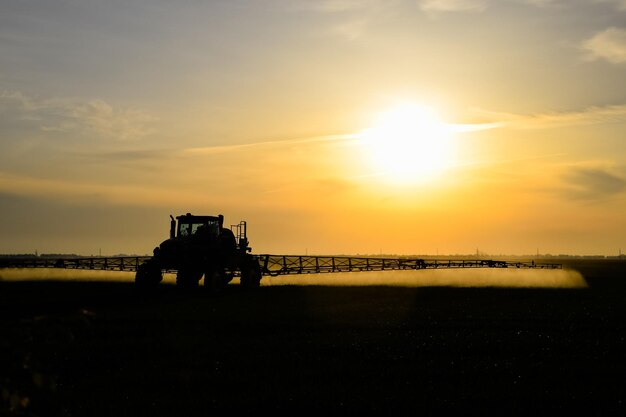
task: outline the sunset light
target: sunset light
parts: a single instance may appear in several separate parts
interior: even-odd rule
[[[380,115],[373,127],[361,132],[361,142],[366,148],[369,159],[377,173],[396,183],[412,183],[430,180],[450,165],[452,158],[451,150],[450,131],[433,110],[427,107],[411,104],[406,104],[390,110]]]

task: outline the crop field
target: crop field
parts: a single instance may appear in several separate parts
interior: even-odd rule
[[[135,416],[208,415],[276,413],[325,414],[439,415],[450,412],[460,415],[559,415],[570,413],[589,415],[624,415],[626,411],[626,261],[570,261],[560,276],[521,276],[509,271],[472,271],[464,285],[456,275],[432,275],[420,285],[407,285],[402,277],[353,275],[340,282],[311,276],[302,281],[267,280],[259,290],[244,291],[235,284],[214,295],[203,290],[180,292],[171,284],[161,285],[156,293],[138,294],[127,279],[89,273],[80,277],[53,275],[36,277],[37,271],[0,272],[0,415],[59,416]]]

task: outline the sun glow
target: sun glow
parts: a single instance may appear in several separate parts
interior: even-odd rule
[[[360,138],[372,163],[377,171],[377,175],[383,176],[395,183],[419,182],[431,179],[452,164],[450,129],[447,124],[443,123],[431,108],[411,104],[401,106],[384,113],[378,117],[374,126],[362,132]]]

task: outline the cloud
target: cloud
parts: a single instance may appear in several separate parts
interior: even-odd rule
[[[83,101],[74,99],[41,99],[30,96],[18,91],[2,91],[0,95],[0,121],[14,122],[22,121],[22,128],[33,128],[45,132],[58,132],[88,137],[97,136],[121,141],[128,140],[137,140],[154,132],[153,124],[157,119],[143,111],[131,108],[121,108],[115,107],[102,100]]]
[[[569,2],[566,0],[522,0],[522,2],[533,6],[542,7],[553,7],[566,6]]]
[[[70,203],[79,203],[136,206],[149,206],[166,207],[171,206],[173,201],[180,205],[211,204],[211,196],[199,195],[183,190],[179,190],[174,187],[167,188],[157,182],[151,185],[134,185],[106,184],[85,180],[60,180],[11,174],[0,171],[0,193],[3,193],[25,197],[35,196],[39,198]]]
[[[0,93],[0,113],[5,112],[13,107],[31,110],[35,108],[33,101],[29,97],[18,91],[4,91]]]
[[[448,12],[482,12],[493,6],[503,3],[505,1],[485,0],[416,0],[418,7],[422,10],[430,14],[436,14]],[[505,0],[509,3],[519,3],[535,7],[545,8],[546,7],[569,7],[574,6],[566,0]],[[586,0],[593,3],[605,2],[606,3],[614,3],[622,10],[626,10],[626,0]]]
[[[359,9],[361,9],[366,6],[366,2],[362,2],[357,0],[326,0],[322,1],[311,1],[303,2],[301,5],[303,8],[326,13],[332,13],[349,11]]]
[[[626,10],[626,0],[593,0],[597,3],[605,3],[614,4],[617,8],[619,10]]]
[[[243,144],[225,145],[186,149],[184,152],[192,154],[214,154],[234,152],[246,150],[263,147],[280,146],[289,146],[314,143],[327,142],[346,141],[358,139],[358,134],[342,134],[340,135],[332,135],[316,136],[304,138],[268,141]]]
[[[494,120],[502,126],[523,129],[537,129],[554,128],[579,125],[587,125],[605,123],[621,123],[626,122],[626,104],[621,105],[599,106],[590,107],[584,110],[567,112],[553,112],[527,115],[498,112],[494,112],[476,108],[475,112]]]
[[[376,9],[388,6],[391,2],[388,0],[310,0],[297,3],[297,7],[304,10],[310,10],[325,13],[340,13],[349,12],[357,10]]]
[[[300,9],[324,14],[329,16],[333,22],[329,32],[349,41],[353,41],[365,34],[371,22],[376,19],[395,9],[397,5],[397,1],[383,0],[325,0],[323,1],[309,1],[298,3]]]
[[[576,166],[569,169],[563,177],[565,188],[563,191],[568,198],[578,200],[603,200],[611,197],[626,191],[626,179],[619,176],[600,166]]]
[[[610,27],[594,35],[589,39],[583,42],[582,48],[587,51],[587,59],[592,60],[596,60],[603,59],[612,63],[618,64],[626,62],[626,29],[614,27]]]
[[[417,2],[420,9],[427,12],[436,12],[434,13],[443,12],[480,12],[486,9],[488,4],[487,0],[418,0]]]
[[[133,140],[141,138],[153,132],[152,124],[155,120],[155,118],[141,111],[132,109],[116,108],[101,100],[95,100],[85,103],[74,104],[67,107],[66,120],[64,124],[53,126],[44,126],[43,130],[78,131],[82,131],[94,133],[100,136],[110,137],[120,140]]]
[[[362,18],[344,22],[338,25],[333,28],[333,32],[342,37],[350,41],[355,40],[363,35],[369,23],[369,18]]]
[[[418,7],[422,10],[431,14],[449,12],[482,12],[493,5],[498,3],[492,0],[417,0]],[[560,0],[508,0],[515,2],[527,4],[532,6],[541,7],[554,6],[560,4]]]
[[[302,0],[296,3],[296,9],[338,16],[343,20],[331,28],[331,32],[351,41],[360,37],[366,32],[368,27],[373,20],[385,14],[394,14],[399,12],[403,6],[403,2],[388,0],[336,0],[308,1]],[[431,17],[436,17],[441,14],[457,12],[480,13],[497,4],[495,0],[414,0],[414,5]],[[506,0],[507,2],[520,3],[535,7],[566,6],[567,2],[560,0]]]
[[[116,161],[136,163],[148,161],[159,163],[163,162],[167,157],[173,154],[174,150],[168,149],[138,149],[133,150],[125,150],[92,152],[77,152],[72,154],[79,157],[95,161],[107,161],[105,162]]]

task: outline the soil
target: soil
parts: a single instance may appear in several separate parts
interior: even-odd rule
[[[199,289],[185,292],[164,284],[151,294],[138,294],[131,283],[112,282],[40,281],[0,281],[0,415],[63,416],[151,416],[270,413],[424,415],[561,415],[567,413],[602,415],[626,415],[626,262],[580,261],[567,265],[581,272],[590,286],[585,289],[557,289],[357,287],[275,286],[246,291],[233,284],[217,294]]]

